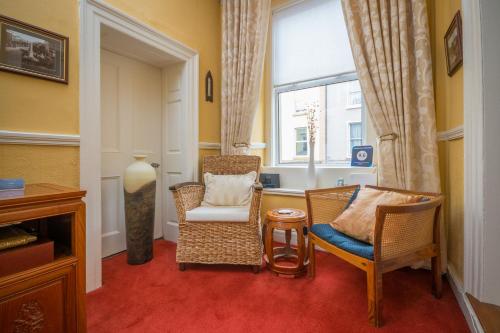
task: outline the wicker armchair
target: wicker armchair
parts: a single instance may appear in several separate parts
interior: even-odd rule
[[[315,244],[366,272],[367,276],[368,315],[370,323],[377,327],[382,326],[382,274],[391,271],[410,265],[431,257],[433,282],[431,288],[436,299],[441,297],[442,284],[441,275],[439,214],[443,199],[440,194],[415,192],[370,186],[372,188],[421,195],[429,199],[418,203],[394,206],[382,205],[377,207],[374,240],[374,246],[360,242],[340,233],[336,236],[341,238],[339,242],[328,242],[319,236],[319,231],[325,227],[318,225],[330,223],[343,212],[354,191],[360,186],[348,186],[335,188],[305,191],[308,211],[309,242],[308,247],[310,261],[308,269],[309,276],[313,278],[315,274]],[[360,251],[345,250],[347,242],[350,246],[357,243]],[[363,252],[371,251],[371,255],[359,255]]]
[[[186,212],[200,206],[204,196],[205,188],[204,184],[190,182],[174,185],[169,188],[173,192],[179,223],[179,231],[176,258],[180,270],[184,270],[186,263],[221,264],[251,265],[255,273],[260,270],[262,259],[262,246],[260,229],[260,213],[262,190],[262,185],[256,182],[253,186],[253,194],[250,207],[248,222],[214,221],[186,221]],[[225,174],[244,174],[254,171],[258,172],[256,180],[259,180],[260,162],[260,156],[239,156],[206,156],[203,161],[202,171],[220,175]]]

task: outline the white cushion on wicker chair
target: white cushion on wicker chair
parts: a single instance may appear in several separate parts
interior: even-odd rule
[[[256,182],[257,172],[252,171],[246,174],[226,175],[216,175],[208,172],[204,173],[205,192],[203,200],[201,204],[203,206],[244,206],[249,205],[252,197],[252,185]]]
[[[186,211],[186,221],[191,222],[249,222],[249,206],[202,206]]]

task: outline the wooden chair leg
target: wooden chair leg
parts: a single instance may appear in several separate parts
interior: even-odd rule
[[[440,253],[438,253],[438,255],[434,257],[431,258],[431,264],[433,280],[432,287],[432,292],[434,296],[438,299],[441,298],[442,294],[442,281],[441,266],[441,262]]]
[[[186,264],[184,263],[178,263],[178,267],[180,271],[185,271],[186,269]]]
[[[313,278],[315,277],[316,270],[315,263],[315,248],[314,243],[310,237],[308,240],[308,259],[309,261],[307,269],[308,273],[308,277]]]
[[[376,267],[368,267],[367,274],[367,279],[368,313],[369,321],[373,326],[378,327],[382,327],[382,274],[377,271]]]

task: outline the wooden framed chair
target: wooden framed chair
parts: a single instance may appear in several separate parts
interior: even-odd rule
[[[200,207],[205,191],[204,183],[191,182],[178,184],[169,188],[173,192],[179,223],[179,232],[177,246],[176,259],[180,270],[185,270],[185,263],[219,264],[252,265],[254,272],[259,272],[262,261],[262,248],[260,220],[260,212],[262,192],[262,185],[258,183],[261,160],[258,156],[228,155],[224,156],[208,156],[203,159],[202,173],[208,172],[218,175],[225,175],[246,174],[255,170],[257,174],[255,182],[252,188],[253,192],[250,207],[235,208],[231,207]],[[186,213],[198,208],[204,219],[192,220],[186,217]],[[238,220],[231,221],[232,216],[238,217]],[[204,214],[210,215],[209,222]]]
[[[366,272],[367,278],[368,318],[371,324],[377,327],[382,326],[382,278],[383,274],[415,263],[431,257],[432,273],[432,290],[435,297],[440,299],[442,290],[442,278],[441,273],[439,216],[443,198],[440,194],[421,192],[416,192],[371,186],[366,187],[409,194],[423,195],[426,199],[418,203],[392,206],[386,205],[377,206],[374,239],[373,245],[359,241],[337,231],[328,224],[342,213],[353,194],[360,186],[346,186],[334,188],[311,190],[306,191],[306,197],[308,212],[308,246],[309,258],[308,275],[313,279],[315,275],[315,244]]]

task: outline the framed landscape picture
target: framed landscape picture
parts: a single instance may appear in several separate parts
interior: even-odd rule
[[[60,35],[25,23],[0,15],[0,70],[38,77],[63,83],[68,83],[68,38]]]
[[[455,15],[445,35],[445,46],[447,69],[448,75],[452,76],[458,68],[459,68],[463,61],[462,36],[461,15],[459,10]]]

